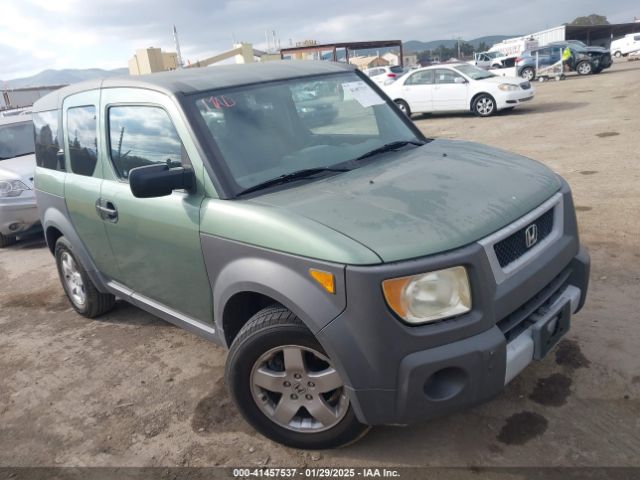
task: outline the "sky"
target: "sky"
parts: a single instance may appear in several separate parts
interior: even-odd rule
[[[525,34],[562,24],[578,16],[594,13],[606,15],[611,23],[632,21],[634,16],[640,16],[640,3],[636,0],[534,0],[508,2],[504,0],[323,0],[314,3],[300,0],[0,0],[0,79],[6,80],[31,75],[48,68],[112,68],[125,67],[137,48],[158,47],[175,52],[172,31],[174,23],[178,29],[183,57],[193,62],[231,48],[234,41],[252,42],[255,48],[266,48],[265,30],[275,30],[283,48],[293,42],[311,39],[322,42],[395,39],[425,41],[461,37],[468,40],[486,35],[503,34]]]

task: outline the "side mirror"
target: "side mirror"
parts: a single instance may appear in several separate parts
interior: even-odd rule
[[[186,190],[192,190],[195,186],[195,175],[192,169],[183,167],[171,168],[166,164],[155,164],[153,165],[143,166],[132,169],[129,173],[129,180],[130,188],[134,196],[138,198],[150,198],[166,196],[170,195],[175,190],[183,189]]]
[[[459,84],[463,84],[467,83],[466,79],[465,79],[461,77],[455,77],[454,79],[454,83]]]

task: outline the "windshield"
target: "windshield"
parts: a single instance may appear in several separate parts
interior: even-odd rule
[[[15,123],[0,125],[0,160],[7,159],[34,153],[34,134],[31,120],[25,122]]]
[[[417,141],[416,135],[397,112],[388,105],[385,99],[354,73],[350,72],[342,74],[317,76],[236,88],[198,95],[194,101],[201,118],[206,126],[206,131],[222,154],[223,167],[233,180],[235,194],[275,178],[305,169],[356,168],[363,164],[354,160],[366,153],[395,141]]]
[[[495,77],[496,76],[492,73],[469,64],[455,65],[453,68],[474,80],[480,80],[488,78]]]

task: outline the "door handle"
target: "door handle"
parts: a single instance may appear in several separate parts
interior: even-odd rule
[[[111,222],[116,223],[118,219],[118,213],[117,209],[113,203],[109,201],[99,198],[96,202],[95,206],[99,216],[103,219]]]

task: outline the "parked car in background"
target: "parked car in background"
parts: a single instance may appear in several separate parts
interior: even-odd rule
[[[570,48],[573,55],[577,58],[585,55],[590,58],[592,67],[590,72],[585,63],[575,62],[574,70],[583,75],[591,73],[599,73],[612,65],[612,58],[610,50],[604,47],[596,46],[589,46],[578,40],[563,41],[553,42],[547,45],[553,47]]]
[[[474,53],[474,60],[467,63],[469,63],[485,70],[513,67],[515,62],[515,56],[507,56],[497,50],[493,52],[486,52]]]
[[[36,190],[47,241],[71,306],[89,319],[111,310],[117,297],[228,348],[225,379],[240,413],[255,429],[275,441],[297,448],[320,449],[348,444],[362,437],[371,425],[406,424],[442,415],[492,399],[530,363],[547,355],[568,331],[572,315],[583,307],[588,288],[589,254],[580,245],[571,192],[566,182],[539,162],[472,142],[426,138],[361,71],[334,62],[260,62],[90,82],[66,87],[37,101],[34,108],[38,160]],[[313,84],[335,105],[338,116],[322,127],[307,127],[299,116],[295,94]],[[429,75],[471,78],[478,69],[468,65],[460,69],[427,70]],[[55,162],[57,150],[49,148],[53,131],[60,132],[64,162]],[[514,86],[501,79],[507,93]]]
[[[594,47],[584,48],[573,43],[565,42],[556,42],[543,47],[531,50],[525,52],[516,59],[516,69],[517,75],[527,80],[531,81],[535,79],[537,75],[536,66],[541,67],[548,67],[556,63],[561,61],[564,48],[568,47],[572,53],[571,58],[565,63],[571,71],[575,71],[580,75],[585,75],[601,72],[603,68],[608,68],[611,64],[611,56],[605,51],[601,51]]]
[[[34,153],[33,125],[29,113],[20,112],[8,116],[4,115],[0,116],[0,249],[16,243],[18,235],[25,234],[39,227],[39,220],[35,196],[33,190],[33,180],[36,163]]]
[[[404,67],[400,66],[383,66],[379,67],[374,67],[364,70],[364,73],[374,82],[379,85],[383,85],[391,80],[392,81],[396,80],[400,76],[405,72]]]
[[[621,38],[612,41],[610,46],[610,50],[613,55],[618,58],[629,55],[631,53],[640,51],[640,33],[636,33],[632,34],[628,34]]]
[[[471,111],[482,117],[491,116],[498,111],[511,109],[521,103],[531,100],[534,96],[534,91],[530,83],[521,79],[500,76],[466,63],[460,63],[427,67],[411,72],[391,84],[382,87],[385,92],[399,107],[405,114],[437,112],[438,111]]]

